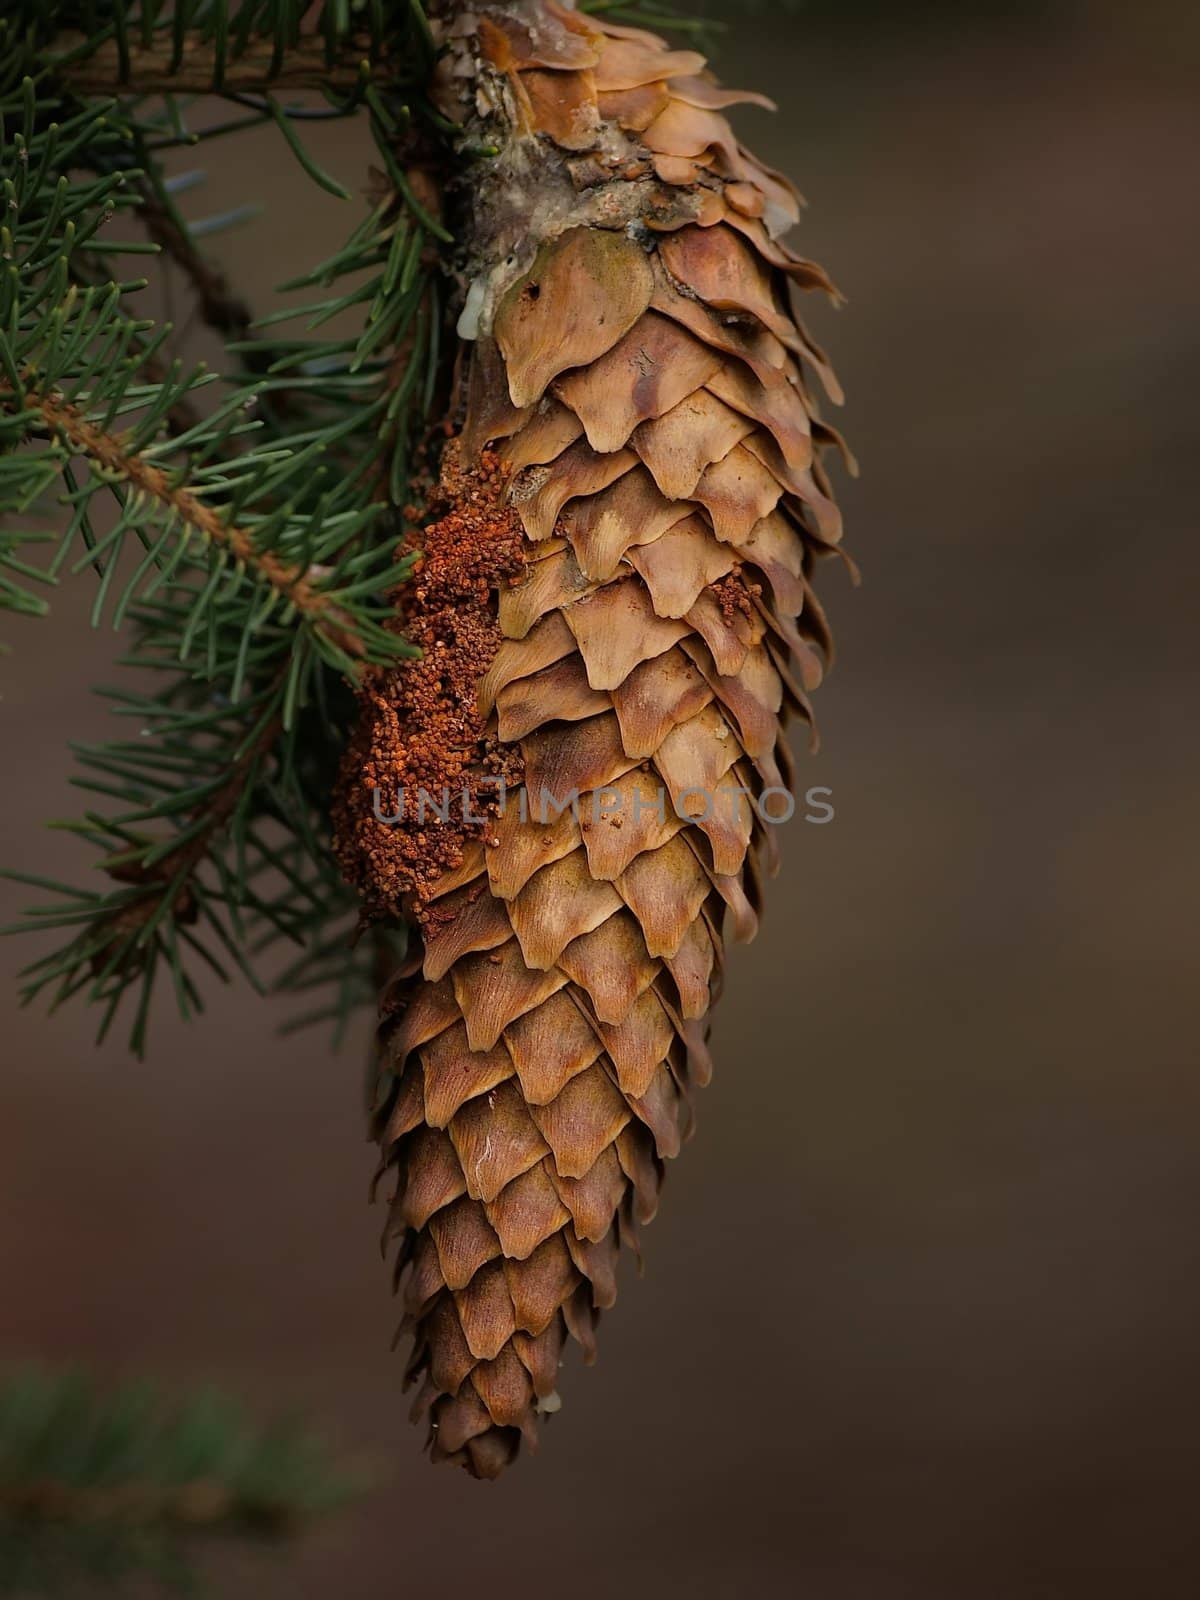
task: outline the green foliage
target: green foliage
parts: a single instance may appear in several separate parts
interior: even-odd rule
[[[127,732],[77,755],[90,809],[64,826],[96,849],[105,889],[21,879],[50,894],[17,927],[57,930],[62,942],[26,969],[24,996],[60,1003],[80,992],[102,1008],[102,1034],[127,1000],[133,1049],[142,1052],[155,989],[171,989],[185,1017],[201,1009],[200,972],[254,976],[254,959],[283,939],[298,952],[276,983],[291,991],[323,990],[314,1012],[342,1021],[372,988],[379,941],[353,944],[354,901],[331,867],[328,848],[329,794],[362,667],[412,653],[390,625],[393,592],[411,566],[397,555],[401,515],[437,395],[443,313],[439,255],[450,238],[415,190],[409,167],[439,150],[439,118],[423,97],[431,44],[420,6],[326,4],[314,35],[289,0],[64,4],[50,11],[22,0],[0,0],[0,609],[41,615],[56,586],[95,575],[93,622],[123,629],[138,689],[103,690]],[[162,165],[163,153],[256,124],[274,125],[314,183],[350,199],[307,152],[301,129],[311,116],[366,116],[380,167],[369,204],[330,258],[294,283],[316,297],[251,324],[248,311],[203,258],[198,239],[234,215],[188,229]],[[144,279],[117,281],[110,270],[118,258],[168,254],[195,289],[197,309],[226,342],[226,370],[186,367],[174,356],[175,330],[138,314]],[[196,131],[190,94],[175,91],[172,74],[221,88],[230,116]],[[320,105],[291,103],[285,83],[296,62],[328,75]],[[284,86],[267,93],[235,86],[267,62]],[[105,70],[118,97],[96,101],[89,86]],[[351,313],[350,332],[327,331],[338,313]]]
[[[189,1553],[198,1535],[283,1536],[300,1531],[311,1519],[335,1509],[366,1486],[361,1477],[332,1465],[324,1447],[292,1419],[257,1427],[243,1418],[234,1404],[210,1390],[171,1403],[146,1382],[132,1382],[106,1390],[81,1371],[57,1373],[34,1368],[15,1371],[0,1380],[0,1593],[31,1596],[145,1573],[180,1588],[190,1579]]]

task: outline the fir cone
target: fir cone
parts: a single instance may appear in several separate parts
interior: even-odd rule
[[[787,283],[834,292],[821,269],[792,255],[777,236],[799,216],[796,192],[742,149],[721,111],[762,97],[720,90],[694,51],[543,2],[488,9],[454,29],[439,91],[443,108],[501,154],[472,173],[473,275],[459,332],[470,342],[466,409],[402,621],[426,655],[371,685],[344,774],[337,848],[373,913],[415,918],[421,945],[383,998],[376,1134],[396,1184],[385,1238],[396,1240],[419,1411],[429,1409],[433,1455],[491,1478],[537,1437],[539,1415],[557,1408],[557,1368],[568,1336],[593,1359],[596,1317],[615,1300],[618,1252],[655,1213],[664,1168],[691,1129],[690,1092],[710,1077],[705,1018],[722,982],[724,929],[751,938],[792,772],[782,724],[790,711],[805,718],[831,642],[809,579],[816,558],[836,548],[841,524],[815,449],[837,438],[815,415],[810,376],[839,398],[827,361],[791,313]],[[453,793],[453,816],[412,821],[415,786]],[[399,825],[378,820],[372,791],[388,800],[403,783],[407,810]]]

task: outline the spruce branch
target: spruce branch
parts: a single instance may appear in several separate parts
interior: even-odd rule
[[[66,87],[81,96],[121,92],[136,95],[230,93],[321,89],[350,94],[360,88],[372,54],[371,39],[363,34],[341,45],[331,60],[325,40],[318,35],[301,36],[280,52],[274,38],[250,38],[239,53],[231,56],[222,44],[194,31],[183,34],[182,48],[169,37],[146,46],[130,40],[123,53],[118,39],[106,39],[96,45],[88,35],[63,33],[48,61]]]
[[[126,441],[92,422],[58,394],[25,393],[21,402],[74,454],[85,456],[99,471],[127,485],[134,492],[156,503],[167,517],[175,519],[213,547],[228,552],[239,566],[260,577],[347,656],[361,658],[368,654],[368,645],[355,633],[350,618],[331,595],[321,589],[311,572],[285,562],[272,550],[260,548],[253,535],[245,529],[225,522],[190,489],[175,483],[161,467],[129,447]],[[0,384],[0,407],[15,401],[13,391]]]
[[[235,291],[222,271],[199,250],[189,229],[167,204],[158,185],[146,178],[143,182],[142,203],[138,215],[148,235],[180,269],[194,294],[199,313],[205,323],[226,339],[244,337],[252,324],[253,314],[245,299]]]
[[[199,1537],[292,1538],[318,1518],[335,1511],[368,1486],[364,1469],[336,1464],[325,1445],[296,1420],[285,1418],[255,1426],[232,1400],[211,1389],[172,1399],[142,1379],[106,1387],[81,1370],[51,1371],[33,1367],[13,1370],[0,1379],[0,1593],[49,1594],[81,1581],[116,1580],[143,1574],[183,1587]]]
[[[227,826],[252,785],[259,763],[266,759],[283,730],[282,694],[271,692],[247,743],[237,753],[216,788],[204,796],[204,804],[184,823],[184,841],[148,865],[138,858],[138,851],[110,860],[105,869],[117,880],[146,886],[147,895],[118,907],[105,918],[96,918],[91,926],[109,937],[92,958],[93,969],[102,972],[113,949],[124,952],[135,946],[150,922],[167,916],[184,922],[194,920],[196,907],[195,876],[212,849],[217,835]]]
[[[89,809],[80,820],[58,824],[89,842],[100,852],[99,866],[115,886],[104,893],[7,872],[10,878],[53,893],[55,899],[28,909],[25,920],[3,931],[64,930],[68,941],[24,969],[24,1002],[48,992],[53,1009],[83,989],[103,1008],[105,1033],[128,991],[140,992],[129,1041],[136,1055],[144,1053],[150,1001],[161,968],[166,970],[184,1017],[204,1010],[194,973],[197,963],[227,983],[232,975],[228,962],[261,993],[264,989],[247,955],[254,938],[262,949],[279,935],[302,949],[312,920],[318,913],[327,926],[338,909],[307,867],[306,856],[317,849],[319,783],[301,770],[318,752],[282,736],[291,684],[289,679],[255,683],[236,706],[207,694],[191,675],[174,676],[156,697],[103,690],[118,714],[138,719],[137,737],[76,748],[81,771],[75,785],[122,806],[114,815]],[[139,665],[151,667],[153,632],[146,618]]]
[[[56,931],[62,941],[25,968],[23,1000],[84,997],[101,1009],[101,1035],[132,996],[131,1047],[143,1052],[154,997],[165,986],[186,1018],[201,1010],[204,971],[265,986],[317,999],[307,1017],[328,1016],[340,1028],[375,992],[381,946],[394,949],[393,930],[357,939],[355,901],[330,857],[331,788],[353,705],[348,684],[411,651],[394,627],[392,595],[412,566],[399,544],[415,471],[426,470],[445,389],[442,276],[448,243],[434,175],[446,162],[445,130],[420,91],[433,57],[419,5],[369,9],[376,76],[340,98],[325,78],[334,116],[362,103],[378,153],[365,214],[328,258],[291,284],[321,297],[250,323],[251,309],[205,258],[160,166],[160,149],[229,129],[188,130],[186,102],[170,92],[143,97],[122,64],[169,45],[188,65],[258,60],[268,43],[280,68],[259,91],[223,78],[224,96],[255,125],[273,120],[314,182],[331,185],[296,136],[297,109],[280,104],[289,59],[318,48],[285,11],[254,4],[106,5],[86,52],[65,47],[25,0],[14,0],[0,27],[13,49],[0,74],[0,184],[4,185],[7,269],[0,263],[0,588],[0,606],[44,613],[40,587],[95,573],[94,623],[106,617],[132,635],[121,663],[161,682],[159,693],[107,692],[115,714],[138,719],[136,735],[79,748],[76,784],[90,795],[83,817],[56,824],[94,848],[106,888],[35,880],[49,894],[11,929]],[[128,250],[169,258],[182,269],[204,319],[224,340],[229,364],[216,373],[172,359],[173,329],[140,316],[135,299],[145,281],[114,282],[107,264]],[[321,53],[335,65],[348,39],[342,7],[326,6],[317,22]],[[85,104],[85,59],[116,61],[115,100]],[[357,311],[358,326],[331,337],[324,325],[341,311]],[[148,240],[111,237],[120,218],[138,219]],[[47,536],[43,506],[58,490],[60,534]],[[281,940],[295,952],[278,971]],[[304,318],[299,336],[280,325]]]

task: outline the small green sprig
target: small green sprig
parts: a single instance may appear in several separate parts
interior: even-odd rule
[[[189,1582],[194,1545],[200,1536],[283,1537],[300,1532],[314,1519],[335,1510],[368,1486],[364,1472],[334,1465],[325,1447],[296,1420],[284,1419],[259,1427],[246,1420],[232,1401],[209,1389],[173,1401],[144,1380],[104,1387],[84,1371],[28,1367],[0,1376],[0,1593],[32,1595],[70,1591],[81,1583],[112,1582],[144,1574],[181,1588]]]

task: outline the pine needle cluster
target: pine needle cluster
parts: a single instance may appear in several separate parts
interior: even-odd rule
[[[93,622],[122,630],[125,686],[100,689],[125,731],[76,753],[87,810],[60,824],[95,849],[101,887],[83,888],[11,874],[42,893],[18,927],[57,930],[61,942],[24,971],[24,997],[59,1005],[77,993],[100,1006],[102,1035],[125,1005],[133,1050],[142,1053],[155,989],[170,989],[185,1017],[202,1010],[201,973],[258,978],[264,952],[281,941],[295,952],[274,986],[318,995],[311,1013],[342,1019],[373,991],[379,939],[353,944],[354,906],[327,854],[329,791],[356,681],[365,667],[412,652],[390,626],[393,593],[412,565],[396,551],[443,370],[444,256],[451,241],[422,178],[445,134],[426,96],[432,40],[421,6],[329,1],[315,14],[286,0],[100,0],[52,5],[3,0],[0,28],[0,609],[42,616],[64,584],[94,581]],[[329,258],[291,284],[309,298],[257,321],[203,255],[204,235],[238,220],[237,214],[188,225],[175,198],[202,173],[167,174],[168,154],[271,123],[315,184],[352,199],[306,149],[306,123],[354,115],[367,119],[376,152],[355,222]],[[175,328],[143,314],[147,280],[113,277],[130,256],[173,260],[192,288],[196,310],[225,343],[222,371],[178,359]]]

